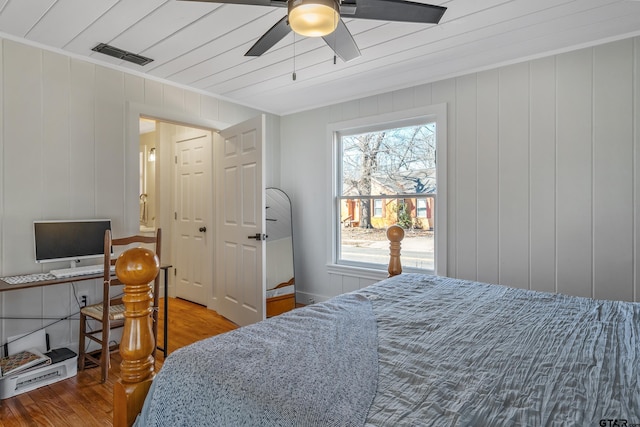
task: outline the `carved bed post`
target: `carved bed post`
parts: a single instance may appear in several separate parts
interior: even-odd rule
[[[120,348],[120,353],[122,358],[121,369],[121,378],[114,386],[114,427],[131,426],[142,407],[145,398],[154,377],[155,361],[152,355],[155,346],[155,342],[152,332],[151,318],[153,297],[152,292],[152,282],[159,271],[159,260],[152,250],[144,248],[132,248],[122,253],[118,258],[116,265],[116,274],[119,280],[125,285],[124,290],[123,302],[125,306],[125,323]]]
[[[391,225],[387,230],[387,237],[390,242],[390,258],[388,266],[388,272],[390,277],[401,274],[402,273],[402,269],[400,257],[401,242],[404,237],[404,230],[400,226],[396,225]]]

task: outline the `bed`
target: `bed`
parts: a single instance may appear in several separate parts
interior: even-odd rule
[[[199,342],[171,354],[152,383],[136,425],[141,426],[249,425],[262,426],[387,426],[409,425],[486,426],[606,426],[640,424],[640,303],[588,299],[428,275],[400,274],[359,290]],[[392,263],[397,272],[399,248],[392,243]]]

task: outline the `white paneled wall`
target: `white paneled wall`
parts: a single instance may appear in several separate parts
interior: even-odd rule
[[[113,69],[100,66],[8,40],[0,40],[0,126],[0,275],[7,275],[47,271],[60,265],[37,265],[34,261],[32,222],[39,219],[112,218],[115,235],[135,232],[138,228],[138,140],[130,141],[126,129],[128,103],[134,103],[143,110],[161,111],[165,116],[194,117],[197,122],[222,122],[233,124],[258,115],[258,111]],[[53,346],[77,346],[78,317],[59,322],[55,320],[77,312],[78,307],[71,284],[0,292],[0,344],[4,344],[8,337],[46,326]],[[89,302],[99,302],[102,284],[97,281],[77,282],[74,289],[89,293]],[[269,122],[278,125],[278,118],[271,118]]]
[[[555,292],[556,250],[555,251],[556,234],[555,214],[556,210],[556,191],[549,190],[555,188],[556,174],[556,140],[555,71],[556,61],[554,57],[532,62],[529,69],[530,83],[530,103],[531,119],[529,125],[529,172],[530,176],[529,195],[530,246],[529,263],[535,267],[529,270],[531,284],[532,282],[537,290]],[[540,210],[539,206],[546,207]]]
[[[330,197],[330,143],[324,130],[328,123],[432,104],[448,104],[448,272],[450,276],[539,290],[610,299],[640,300],[638,243],[640,214],[640,162],[640,37],[493,69],[281,118],[282,140],[283,189],[292,195],[294,211],[303,216],[295,230],[297,286],[300,297],[320,300],[367,284],[370,280],[327,273],[327,231]],[[321,168],[317,159],[322,151],[325,161]]]
[[[592,138],[593,121],[592,108],[592,48],[560,56],[557,60],[556,71],[557,75],[556,94],[556,175],[555,186],[548,189],[556,191],[556,249],[557,253],[556,286],[559,291],[586,296],[591,294],[593,281],[592,246],[592,188],[593,182],[592,171],[593,161]]]
[[[599,298],[630,299],[640,297],[633,292],[634,271],[633,264],[634,240],[632,231],[634,227],[634,166],[633,155],[638,145],[633,143],[634,133],[640,124],[637,111],[633,112],[633,93],[628,82],[633,82],[634,62],[634,44],[630,41],[593,49],[593,90],[592,99],[594,124],[592,138],[593,163],[592,167],[593,251],[593,272],[594,296]]]

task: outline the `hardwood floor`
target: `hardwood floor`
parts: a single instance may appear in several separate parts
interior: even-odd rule
[[[99,383],[100,373],[98,368],[86,369],[75,377],[46,386],[18,396],[0,401],[0,426],[80,426],[84,427],[97,426],[112,426],[112,397],[114,383],[118,380],[120,356],[116,353],[112,357],[112,364],[107,381],[103,384]],[[178,299],[170,298],[168,319],[169,354],[179,348],[199,340],[235,329],[237,326],[215,312],[193,303]],[[158,340],[162,344],[163,335],[163,310],[161,306],[159,315]],[[162,352],[158,350],[156,358],[156,371],[160,368],[164,360]]]

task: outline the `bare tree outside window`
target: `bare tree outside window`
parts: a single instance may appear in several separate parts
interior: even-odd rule
[[[408,263],[417,268],[433,269],[433,242],[436,183],[436,123],[425,124],[350,135],[340,135],[342,166],[341,186],[339,198],[341,228],[340,249],[340,259],[347,261],[387,264],[388,248],[384,234],[389,225],[398,224],[407,230],[403,249],[403,265]],[[374,199],[376,204],[374,213]]]

